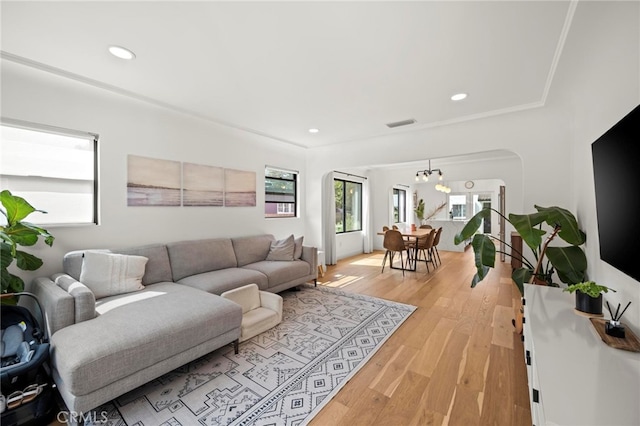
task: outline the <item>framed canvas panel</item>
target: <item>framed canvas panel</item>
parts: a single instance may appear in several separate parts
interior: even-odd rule
[[[127,206],[181,206],[181,163],[176,161],[156,159],[132,155],[129,154],[127,164]]]
[[[239,207],[256,206],[256,173],[252,171],[245,171],[230,169],[225,169],[225,207]]]
[[[183,175],[182,193],[184,206],[224,206],[224,168],[190,163],[184,162],[182,171]]]

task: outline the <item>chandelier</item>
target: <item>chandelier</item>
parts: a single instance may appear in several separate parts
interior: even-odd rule
[[[430,160],[428,160],[429,164],[427,169],[417,171],[415,177],[415,181],[419,182],[421,178],[424,182],[428,182],[429,178],[432,174],[437,173],[439,182],[435,185],[435,189],[441,192],[447,193],[451,193],[451,189],[442,183],[444,178],[443,173],[441,169],[437,168],[432,169],[431,167]]]

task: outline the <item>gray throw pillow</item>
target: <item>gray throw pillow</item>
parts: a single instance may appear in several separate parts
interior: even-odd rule
[[[270,250],[267,256],[266,260],[271,261],[292,261],[294,258],[295,244],[293,235],[291,235],[285,239],[273,241],[270,246]]]
[[[303,237],[304,236],[300,236],[300,237],[294,239],[294,243],[295,247],[294,252],[294,260],[296,259],[300,259],[302,255]]]

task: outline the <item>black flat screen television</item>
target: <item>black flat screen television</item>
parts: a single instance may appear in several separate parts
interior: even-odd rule
[[[593,143],[592,150],[600,256],[602,260],[640,282],[640,104]]]

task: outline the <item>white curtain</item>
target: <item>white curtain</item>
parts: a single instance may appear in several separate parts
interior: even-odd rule
[[[371,227],[371,218],[370,214],[371,210],[370,205],[370,185],[368,179],[364,179],[362,183],[363,187],[362,206],[362,217],[363,223],[362,222],[363,237],[363,253],[371,253],[373,241],[372,242],[373,235]]]
[[[322,199],[323,237],[325,256],[325,263],[329,265],[335,265],[337,262],[337,258],[335,232],[335,201],[334,178],[334,172],[329,172],[324,177],[322,188]]]

